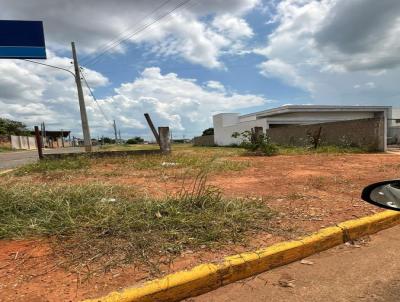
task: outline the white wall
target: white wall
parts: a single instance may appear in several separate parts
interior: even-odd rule
[[[251,128],[258,126],[263,127],[263,130],[267,129],[267,124],[266,119],[252,120],[251,121],[239,122],[238,114],[227,113],[229,114],[220,114],[213,116],[214,132],[214,140],[215,144],[220,145],[230,145],[235,143],[239,143],[242,141],[237,138],[232,138],[232,134],[235,132],[242,132],[247,130],[251,130]],[[237,124],[231,124],[234,119],[233,115],[236,115],[237,119]]]

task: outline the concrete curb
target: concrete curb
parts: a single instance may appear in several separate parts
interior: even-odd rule
[[[296,240],[279,243],[258,251],[244,253],[227,257],[220,263],[212,263],[199,265],[190,270],[178,272],[134,287],[125,289],[119,292],[113,292],[106,296],[94,299],[88,299],[83,302],[124,302],[177,301],[204,293],[233,282],[253,276],[273,268],[293,262],[349,241],[354,240],[363,236],[372,234],[400,223],[400,212],[390,211],[385,211],[374,215],[341,223],[336,226],[325,228],[313,234]]]

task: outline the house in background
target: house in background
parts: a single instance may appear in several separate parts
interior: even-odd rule
[[[255,127],[263,127],[264,130],[299,125],[307,125],[348,121],[365,120],[365,125],[369,120],[372,124],[374,118],[382,119],[383,125],[381,133],[383,144],[383,149],[385,151],[388,143],[397,143],[400,139],[400,109],[394,109],[390,106],[339,106],[317,105],[289,105],[244,115],[240,115],[236,113],[222,113],[213,116],[214,132],[214,144],[224,146],[239,143],[239,139],[231,137],[234,132],[242,132]],[[341,134],[346,135],[352,131],[352,127],[348,129]]]

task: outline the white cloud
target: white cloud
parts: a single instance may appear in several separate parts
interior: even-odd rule
[[[187,137],[201,133],[202,129],[211,126],[211,117],[213,113],[230,111],[253,106],[258,106],[268,103],[266,99],[261,96],[230,92],[218,81],[209,81],[202,85],[193,79],[180,78],[174,73],[162,74],[159,68],[154,67],[145,69],[138,78],[131,82],[121,84],[111,96],[97,100],[109,121],[105,119],[98,107],[93,101],[86,87],[84,90],[90,127],[93,137],[104,134],[113,136],[111,122],[115,118],[123,136],[142,135],[152,137],[142,114],[146,112],[150,113],[155,124],[159,126],[170,126],[174,133],[185,133]],[[49,130],[64,129],[72,130],[74,135],[80,135],[81,131],[79,109],[74,80],[73,76],[63,71],[22,61],[7,60],[0,63],[0,70],[7,73],[15,86],[11,87],[8,78],[0,78],[0,87],[8,89],[0,89],[0,99],[1,117],[22,121],[30,126],[37,125],[44,121]],[[85,70],[85,74],[93,89],[108,84],[108,79],[93,70]],[[70,59],[57,57],[50,53],[49,63],[68,68],[70,64]]]
[[[233,39],[243,38],[249,38],[253,36],[253,31],[245,20],[232,15],[226,14],[221,15],[217,15],[213,20],[212,24],[217,30],[219,32]]]
[[[245,21],[241,17],[259,4],[260,0],[233,0],[227,1],[217,0],[191,1],[175,11],[169,16],[161,20],[140,34],[130,37],[132,33],[139,29],[145,24],[149,24],[179,5],[183,1],[177,0],[163,2],[156,0],[120,0],[116,1],[100,0],[71,1],[55,0],[15,1],[0,0],[0,19],[23,19],[44,20],[44,25],[47,45],[54,50],[69,50],[70,41],[76,41],[79,52],[101,52],[103,45],[120,37],[125,37],[129,43],[145,43],[160,55],[177,55],[190,62],[212,68],[218,68],[222,66],[219,58],[223,50],[236,45],[232,38],[239,39],[247,37],[251,34],[251,30]],[[215,20],[221,18],[228,18],[230,24],[240,31],[236,37],[233,31],[222,27],[220,32],[211,25],[207,18],[215,15]],[[127,43],[122,43],[111,50],[120,52],[125,50]]]
[[[398,95],[395,78],[400,78],[399,58],[400,42],[398,38],[400,31],[400,1],[396,0],[375,1],[371,0],[356,0],[352,1],[340,0],[283,0],[276,6],[276,13],[272,20],[277,21],[277,27],[268,37],[266,46],[253,51],[266,57],[266,61],[260,65],[260,73],[266,76],[278,78],[291,85],[309,92],[314,102],[323,103],[345,104],[354,103],[383,104],[397,104]]]
[[[261,96],[246,94],[240,94],[233,92],[227,92],[224,86],[220,83],[216,81],[211,81],[207,82],[205,87],[200,85],[193,79],[179,78],[177,74],[172,73],[166,74],[162,74],[160,69],[156,67],[144,69],[140,77],[130,83],[125,83],[115,89],[115,94],[106,99],[103,104],[109,111],[114,110],[116,116],[125,116],[130,120],[143,121],[143,114],[146,112],[150,113],[155,123],[160,126],[170,126],[174,132],[178,132],[185,133],[190,136],[201,132],[200,130],[211,125],[211,118],[212,114],[222,112],[232,111],[253,106],[259,106],[269,102]],[[139,131],[139,134],[144,134],[138,129],[128,129],[131,131]],[[146,129],[144,133],[149,132]],[[118,118],[121,122],[125,122]]]

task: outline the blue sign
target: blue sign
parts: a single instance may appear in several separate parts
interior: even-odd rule
[[[44,35],[43,25],[42,21],[24,21],[0,20],[0,58],[17,59],[46,59],[46,53]]]

